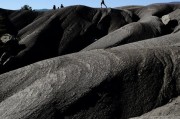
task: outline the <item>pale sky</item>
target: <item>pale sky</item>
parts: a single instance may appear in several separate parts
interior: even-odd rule
[[[26,4],[30,6],[34,9],[42,9],[46,8],[47,9],[52,9],[53,5],[60,6],[62,3],[64,6],[77,5],[84,5],[92,7],[100,7],[101,0],[0,0],[0,8],[11,9],[16,10],[14,9],[19,9],[24,5]],[[105,2],[107,6],[112,8],[115,7],[130,5],[146,5],[154,3],[162,3],[167,2],[171,2],[174,0],[105,0]],[[179,0],[175,0],[177,1]]]

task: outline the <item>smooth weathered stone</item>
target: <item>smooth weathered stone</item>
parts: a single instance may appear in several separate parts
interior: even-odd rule
[[[1,90],[0,118],[17,119],[21,118],[25,119],[30,118],[30,119],[57,118],[102,118],[107,119],[112,118],[126,118],[140,115],[166,103],[179,93],[179,86],[178,82],[179,76],[179,47],[175,46],[169,46],[171,47],[134,49],[124,50],[121,49],[97,50],[77,53],[51,59],[36,63],[20,69],[0,75],[1,83]]]
[[[178,21],[179,16],[175,16],[179,13],[180,4],[176,3],[165,3],[163,4],[154,4],[146,6],[130,6],[112,9],[106,9],[92,8],[84,6],[71,6],[56,10],[51,10],[43,12],[35,11],[21,11],[5,10],[7,19],[18,29],[19,43],[26,46],[5,65],[0,65],[0,81],[0,119],[117,119],[140,118],[146,118],[160,116],[167,117],[178,118],[179,114],[180,74],[180,33],[178,29],[179,25],[171,20],[166,25],[161,21],[161,17],[168,14]],[[26,20],[29,16],[33,16],[27,20]]]
[[[144,18],[139,21],[140,22],[135,22],[128,24],[113,32],[105,36],[88,46],[84,49],[82,50],[100,49],[109,48],[121,45],[127,44],[133,42],[135,42],[152,38],[160,36],[165,34],[165,26],[158,17],[152,16],[153,17]]]
[[[176,119],[180,118],[180,98],[178,95],[178,97],[171,100],[170,101],[169,103],[161,107],[155,109],[139,117],[131,118],[134,119],[154,119],[152,118],[161,119],[159,118],[168,119]]]

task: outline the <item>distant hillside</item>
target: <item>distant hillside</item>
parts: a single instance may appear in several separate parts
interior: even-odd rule
[[[35,9],[33,10],[42,12],[50,10],[51,9]]]
[[[180,4],[180,2],[179,1],[175,1],[173,2],[169,2],[175,4]]]

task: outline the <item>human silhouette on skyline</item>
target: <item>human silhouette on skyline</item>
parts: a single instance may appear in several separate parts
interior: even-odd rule
[[[61,4],[61,8],[64,8],[63,4]]]
[[[103,4],[107,9],[107,7],[105,3],[104,0],[102,0],[101,5],[101,9]]]

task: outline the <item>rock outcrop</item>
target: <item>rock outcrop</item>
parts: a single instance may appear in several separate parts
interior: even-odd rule
[[[172,119],[176,119],[180,118],[179,112],[180,114],[180,110],[179,106],[180,108],[179,102],[180,104],[180,98],[179,96],[176,98],[172,99],[168,102],[169,103],[163,106],[153,110],[139,117],[131,118],[134,119],[146,119],[153,118],[157,118],[170,119],[168,118]]]
[[[131,23],[126,25],[115,31],[103,37],[95,42],[91,44],[83,50],[98,49],[100,49],[109,48],[125,44],[133,42],[135,42],[139,41],[156,37],[163,35],[165,35],[166,28],[165,26],[160,19],[160,18],[153,16],[150,17],[141,19],[140,21]],[[120,34],[122,35],[119,35]]]
[[[147,112],[168,102],[179,93],[179,86],[178,82],[179,76],[179,47],[174,46],[155,48],[157,47],[148,48],[123,50],[119,47],[121,49],[98,50],[82,52],[46,60],[28,66],[17,70],[0,75],[1,83],[1,95],[0,112],[1,118],[16,119],[23,118],[42,119],[46,117],[47,119],[56,118],[102,118],[106,119],[113,118],[120,118],[122,119],[140,115]]]
[[[56,10],[38,11],[15,10],[17,11],[0,9],[0,36],[7,32],[15,37],[17,46],[25,46],[12,56],[8,51],[1,48],[7,43],[0,44],[0,62],[5,54],[9,54],[5,56],[11,58],[4,64],[0,64],[0,119],[125,119],[132,118],[139,119],[158,118],[179,118],[180,114],[179,106],[180,84],[180,37],[179,24],[180,22],[179,15],[180,3],[166,3],[161,4],[154,4],[146,6],[129,6],[109,9],[92,8],[85,6],[71,6]],[[17,50],[17,48],[10,45],[6,49]]]

